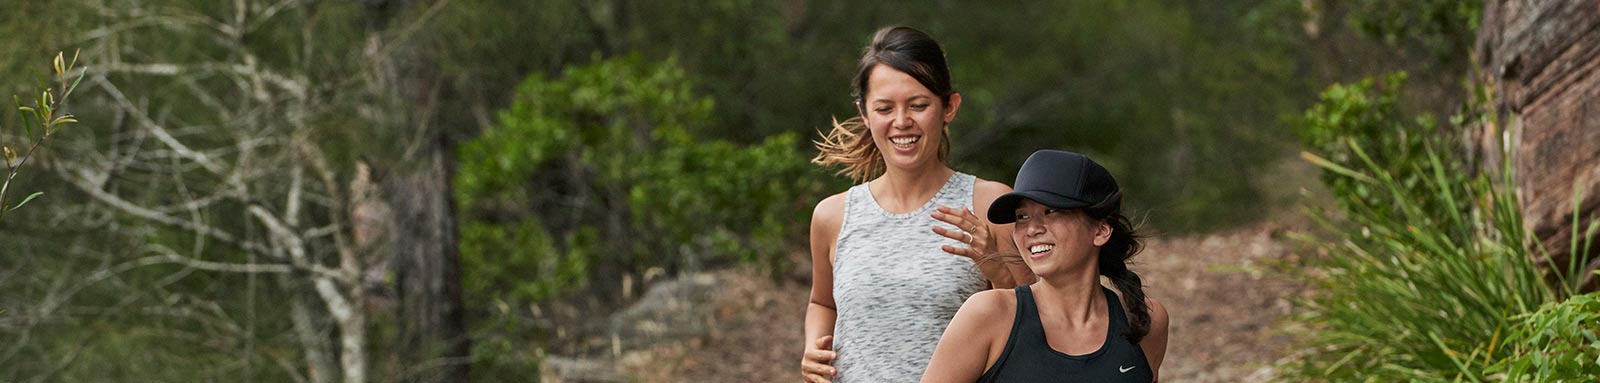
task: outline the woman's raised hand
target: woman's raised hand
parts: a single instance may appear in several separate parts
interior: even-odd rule
[[[967,257],[976,262],[986,255],[998,252],[997,243],[986,222],[967,209],[956,209],[944,206],[939,206],[936,212],[932,213],[933,218],[955,226],[962,229],[957,230],[949,229],[935,225],[932,229],[935,233],[958,241],[968,245],[964,247],[945,245],[941,247],[943,251],[956,255]]]

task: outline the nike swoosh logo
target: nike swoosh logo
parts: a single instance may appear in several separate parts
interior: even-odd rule
[[[1138,366],[1134,366],[1124,367],[1119,366],[1119,372],[1124,373],[1125,373],[1137,367]]]

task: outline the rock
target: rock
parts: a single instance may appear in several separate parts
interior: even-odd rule
[[[1515,127],[1510,141],[1517,184],[1521,197],[1525,231],[1549,253],[1538,262],[1566,266],[1571,259],[1572,236],[1600,216],[1600,140],[1600,1],[1571,1],[1494,0],[1487,2],[1477,42],[1478,62],[1487,72],[1486,80],[1498,89],[1496,108],[1502,119],[1511,118],[1499,125]],[[1479,147],[1490,165],[1497,163],[1499,133],[1480,133]],[[1584,191],[1576,212],[1584,227],[1573,228],[1575,187]],[[1585,272],[1584,291],[1594,291],[1598,282],[1592,273]],[[1600,262],[1590,261],[1586,270],[1600,269]],[[1596,249],[1578,249],[1580,254],[1594,254]]]

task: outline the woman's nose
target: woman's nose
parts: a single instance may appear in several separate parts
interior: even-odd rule
[[[1026,222],[1020,222],[1016,223],[1016,230],[1028,236],[1031,236],[1041,234],[1043,231],[1042,225],[1036,224],[1033,219]]]

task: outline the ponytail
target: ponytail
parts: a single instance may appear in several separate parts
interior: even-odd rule
[[[842,165],[836,174],[845,175],[859,182],[864,182],[882,173],[885,167],[884,161],[872,139],[871,134],[863,118],[857,115],[842,122],[834,120],[832,130],[823,134],[822,140],[813,142],[819,153],[810,162],[824,167]]]
[[[1086,215],[1092,219],[1102,221],[1109,225],[1112,231],[1110,239],[1100,248],[1098,256],[1099,274],[1107,277],[1121,294],[1123,302],[1129,314],[1129,325],[1123,335],[1132,343],[1137,344],[1150,332],[1151,317],[1140,277],[1128,267],[1129,259],[1143,250],[1142,235],[1136,233],[1130,221],[1121,211],[1121,194],[1117,191],[1098,204],[1084,208]]]

